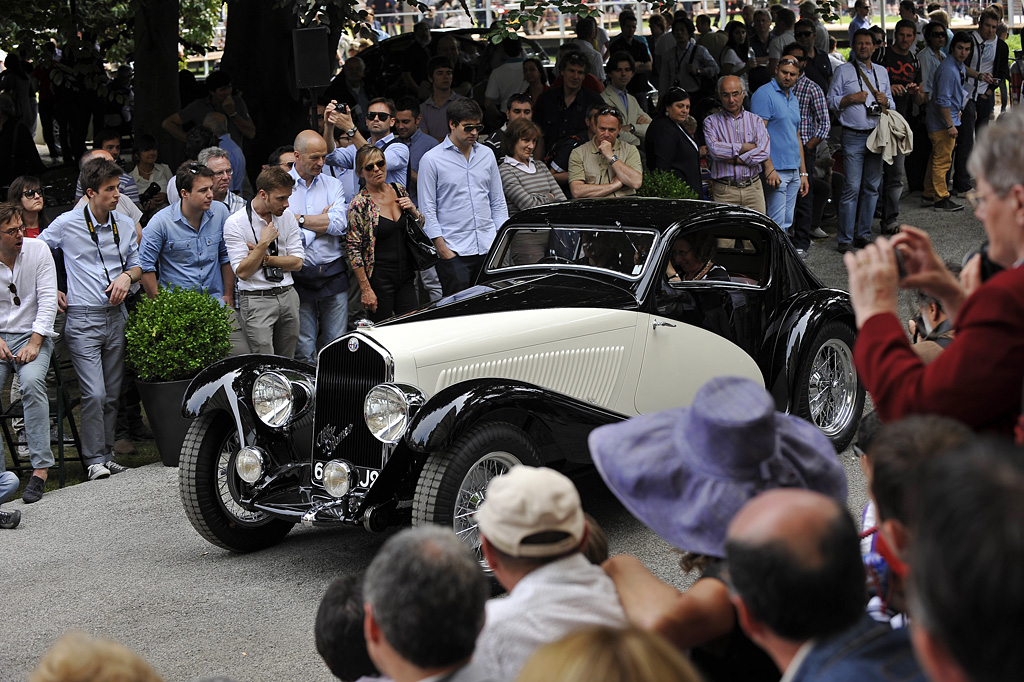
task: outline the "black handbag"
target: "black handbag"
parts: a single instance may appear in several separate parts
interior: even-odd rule
[[[403,210],[403,219],[409,250],[413,257],[416,271],[426,270],[435,266],[440,259],[436,247],[423,231],[419,224],[409,212]],[[398,189],[395,183],[391,183],[397,194]]]

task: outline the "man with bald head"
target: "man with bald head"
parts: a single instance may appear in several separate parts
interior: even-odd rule
[[[774,661],[788,682],[807,681],[851,682],[870,679],[925,680],[914,657],[906,630],[894,630],[887,624],[876,623],[865,613],[865,574],[860,555],[858,530],[848,512],[830,497],[804,489],[785,488],[766,491],[749,501],[734,517],[727,530],[726,553],[734,604],[741,627]]]
[[[314,130],[304,130],[294,140],[295,164],[289,173],[296,182],[289,203],[300,228],[304,250],[304,261],[301,269],[293,275],[300,302],[300,333],[295,358],[314,364],[318,348],[341,336],[347,330],[348,314],[348,281],[344,239],[347,229],[347,207],[342,182],[322,172],[328,149],[324,138]]]

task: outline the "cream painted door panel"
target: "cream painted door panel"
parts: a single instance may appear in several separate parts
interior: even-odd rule
[[[745,377],[763,385],[763,376],[753,358],[736,345],[721,336],[701,328],[683,323],[664,316],[639,315],[640,323],[646,317],[646,342],[634,404],[639,413],[648,413],[691,404],[696,391],[711,378],[725,375]]]

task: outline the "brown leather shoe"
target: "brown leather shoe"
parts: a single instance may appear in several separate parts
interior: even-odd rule
[[[125,455],[134,454],[136,451],[134,444],[130,439],[123,438],[115,441],[114,446],[114,453],[118,455]]]

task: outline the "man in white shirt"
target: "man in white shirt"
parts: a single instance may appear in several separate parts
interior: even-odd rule
[[[601,82],[605,81],[605,73],[603,59],[600,53],[593,46],[593,41],[597,34],[597,27],[596,20],[590,16],[578,20],[575,29],[577,38],[572,41],[579,51],[583,53],[589,64],[587,71]]]
[[[528,91],[523,70],[524,57],[520,40],[505,40],[500,44],[505,54],[505,63],[493,70],[488,80],[485,92],[485,111],[496,113],[505,113],[508,99],[511,95]]]
[[[577,490],[568,478],[552,469],[516,466],[505,475],[492,479],[486,491],[486,498],[476,515],[483,554],[496,578],[509,593],[507,598],[490,600],[487,604],[485,624],[478,638],[474,659],[493,680],[513,680],[537,648],[583,628],[597,626],[626,627],[626,617],[612,580],[600,567],[590,563],[581,550],[585,546],[589,532]]]
[[[54,464],[49,437],[49,402],[46,389],[46,376],[53,348],[54,321],[57,310],[57,290],[55,265],[49,249],[44,243],[35,239],[26,239],[20,206],[13,203],[2,203],[0,207],[0,286],[4,287],[0,301],[0,356],[0,385],[5,384],[12,370],[18,374],[24,412],[25,430],[33,472],[22,498],[26,504],[37,502],[42,496],[49,467]]]
[[[294,183],[294,178],[277,165],[260,172],[256,184],[257,194],[245,211],[236,212],[224,223],[223,234],[231,265],[237,279],[239,294],[239,314],[251,352],[294,357],[299,335],[299,298],[293,286],[292,273],[302,268],[304,251],[296,219],[288,207]]]

